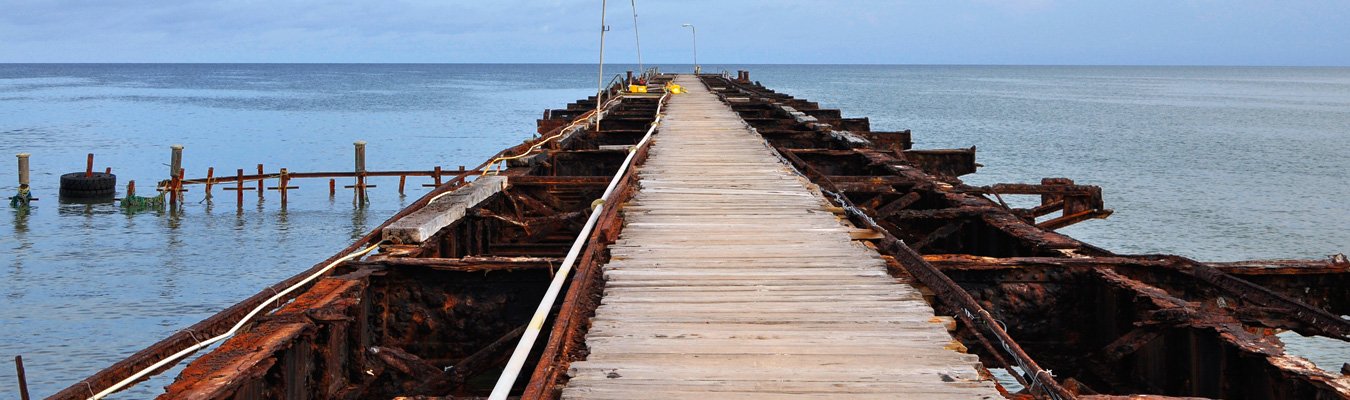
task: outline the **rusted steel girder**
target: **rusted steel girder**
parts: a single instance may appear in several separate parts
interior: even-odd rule
[[[838,193],[839,203],[856,203],[855,223],[876,224],[874,230],[892,233],[934,264],[995,317],[1008,323],[1007,333],[1020,341],[1027,354],[1060,373],[1065,388],[1086,398],[1109,398],[1116,395],[1186,396],[1272,398],[1350,398],[1349,379],[1317,369],[1305,361],[1285,354],[1273,331],[1287,329],[1345,340],[1347,288],[1343,257],[1297,270],[1286,263],[1206,264],[1175,256],[1121,256],[1049,230],[1111,213],[1102,207],[1100,189],[1061,178],[1046,178],[1040,185],[1008,184],[974,187],[962,184],[944,164],[917,165],[902,152],[863,144],[851,138],[867,136],[862,131],[845,135],[816,129],[822,121],[804,117],[836,114],[812,111],[817,105],[753,85],[709,78],[725,89],[721,95],[812,181]],[[983,337],[964,321],[957,333],[988,365],[1001,366]],[[1010,209],[1001,197],[1007,194],[1041,195],[1041,205],[1027,209]],[[939,311],[963,314],[961,295],[938,295],[933,300]],[[1063,215],[1037,224],[1035,219],[1060,210]],[[1247,378],[1229,381],[1235,373]],[[822,184],[841,177],[836,185]]]
[[[588,192],[604,189],[594,177],[613,172],[593,159],[607,157],[612,151],[588,152],[602,144],[622,144],[627,136],[593,132],[583,126],[560,124],[546,131],[542,137],[502,151],[495,156],[521,154],[541,140],[551,139],[544,148],[501,175],[534,177],[520,179],[520,192],[492,197],[481,213],[476,212],[423,244],[388,245],[367,261],[341,265],[335,270],[362,290],[336,292],[328,288],[335,278],[324,278],[280,300],[278,306],[292,299],[339,293],[327,298],[336,304],[356,301],[351,314],[280,311],[259,319],[253,326],[190,366],[165,398],[298,397],[297,387],[306,387],[308,397],[351,398],[397,393],[398,379],[416,379],[369,357],[367,345],[375,342],[390,350],[386,356],[406,353],[409,357],[388,358],[410,362],[416,357],[441,364],[453,361],[459,354],[501,337],[505,330],[498,328],[518,313],[501,311],[527,303],[542,290],[525,290],[547,279],[556,242],[565,242],[568,221],[589,204]],[[58,399],[81,399],[172,353],[224,331],[257,304],[349,252],[376,243],[383,228],[425,206],[433,198],[462,186],[494,162],[490,160],[438,187],[339,254],[133,356],[53,396]],[[654,116],[654,99],[627,99],[607,105],[606,113]],[[431,332],[454,332],[468,341],[436,345],[419,344]],[[480,283],[478,287],[455,286],[457,290],[429,290],[457,279]],[[507,219],[532,227],[532,235],[513,232]],[[292,307],[322,309],[322,303],[295,300]],[[499,309],[495,322],[467,312],[492,312]],[[463,324],[476,318],[481,322],[446,331],[445,325]],[[320,382],[311,377],[325,374],[341,377]],[[347,334],[341,345],[328,339]],[[388,301],[406,303],[407,307],[389,307]],[[388,282],[412,282],[397,289]],[[231,384],[211,385],[222,380],[234,380]],[[550,204],[540,207],[539,195]],[[409,261],[426,255],[434,258]],[[586,118],[584,111],[573,117]]]

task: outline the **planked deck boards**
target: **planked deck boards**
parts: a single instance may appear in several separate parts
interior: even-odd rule
[[[641,190],[624,210],[626,224],[619,241],[611,247],[612,260],[604,267],[606,290],[586,339],[591,352],[586,360],[572,363],[563,399],[857,398],[892,398],[959,399],[1001,398],[991,382],[977,378],[977,357],[947,349],[953,338],[932,319],[934,312],[915,289],[890,278],[878,253],[851,241],[847,229],[826,208],[819,194],[808,189],[741,120],[692,76],[682,75],[675,80],[690,92],[672,97],[665,121],[640,172]]]

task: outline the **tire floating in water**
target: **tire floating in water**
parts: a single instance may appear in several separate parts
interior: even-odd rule
[[[66,198],[79,198],[83,199],[96,198],[112,198],[115,194],[116,178],[114,174],[99,172],[95,172],[88,176],[83,172],[63,174],[60,179],[60,196]]]

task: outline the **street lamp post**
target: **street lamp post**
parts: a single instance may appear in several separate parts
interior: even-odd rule
[[[681,26],[686,27],[691,29],[693,43],[693,47],[694,69],[695,74],[699,74],[701,71],[701,67],[697,60],[697,40],[696,27],[692,24],[686,23]]]

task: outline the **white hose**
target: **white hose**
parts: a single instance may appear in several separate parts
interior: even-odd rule
[[[179,359],[219,341],[234,335],[251,319],[263,310],[289,293],[317,278],[325,274],[337,265],[368,253],[378,247],[381,243],[377,243],[366,248],[347,255],[331,263],[297,283],[275,294],[270,298],[257,306],[241,319],[228,331],[222,334],[200,342],[161,360],[150,366],[143,369],[121,381],[88,398],[90,400],[101,399],[126,387],[152,372],[178,361]]]
[[[633,147],[602,195],[595,203],[595,207],[589,218],[573,243],[552,281],[499,379],[493,389],[488,400],[505,400],[509,394],[524,365],[556,299],[576,260],[604,208],[605,202],[626,173],[639,149],[648,143],[662,118],[661,109],[669,94],[665,94],[659,100],[655,119],[642,139]]]

